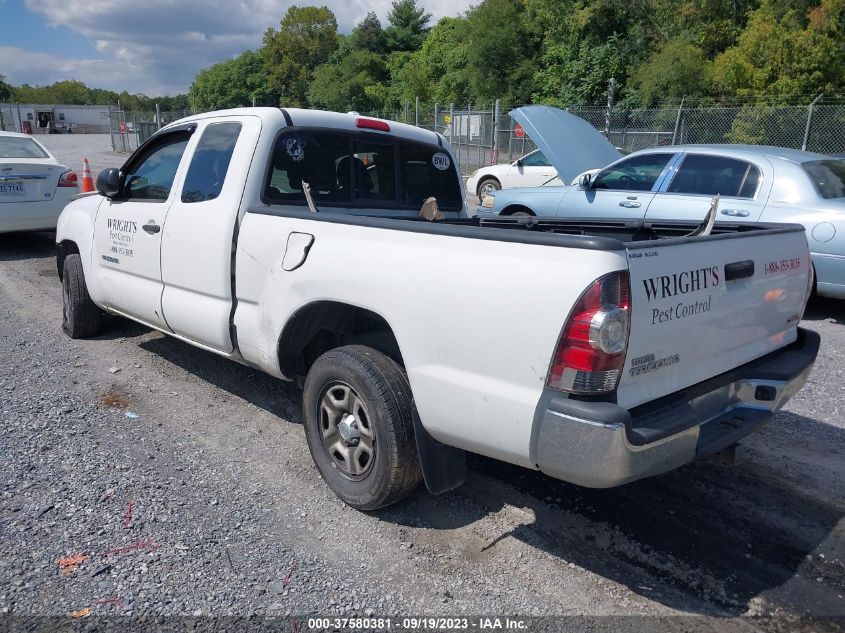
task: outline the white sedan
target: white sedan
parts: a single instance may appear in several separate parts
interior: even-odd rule
[[[548,185],[559,186],[566,184],[558,177],[558,173],[540,150],[536,150],[511,163],[484,167],[477,170],[467,179],[467,192],[474,193],[478,196],[479,202],[487,195],[493,194],[497,190],[510,188],[525,187],[535,187]]]
[[[24,134],[0,131],[0,232],[55,229],[58,217],[71,196],[79,193],[77,175],[68,167],[59,163],[53,155],[34,139]]]

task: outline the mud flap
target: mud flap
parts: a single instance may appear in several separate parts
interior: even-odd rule
[[[436,441],[424,428],[414,406],[413,417],[413,423],[418,454],[425,483],[428,490],[431,494],[438,495],[460,487],[467,479],[467,466],[465,452],[461,449],[455,448]]]

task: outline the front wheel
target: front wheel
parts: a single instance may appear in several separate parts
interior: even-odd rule
[[[306,378],[303,395],[303,409],[306,438],[313,459],[321,475],[333,492],[346,503],[360,510],[374,510],[395,503],[409,494],[419,484],[421,473],[413,432],[413,405],[410,386],[401,368],[392,360],[376,350],[361,345],[351,345],[330,350],[316,360]]]
[[[479,183],[477,191],[478,198],[480,203],[484,201],[484,197],[495,194],[495,192],[501,190],[501,183],[496,178],[488,177],[490,178],[485,178]]]
[[[80,254],[70,254],[64,260],[62,280],[63,296],[63,321],[62,328],[67,335],[74,339],[91,337],[99,333],[102,327],[102,312],[91,299],[86,285]]]

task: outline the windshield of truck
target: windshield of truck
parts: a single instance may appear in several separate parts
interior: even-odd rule
[[[822,160],[806,162],[802,165],[806,173],[808,174],[820,196],[825,199],[841,198],[845,197],[845,160],[830,159],[828,160]]]

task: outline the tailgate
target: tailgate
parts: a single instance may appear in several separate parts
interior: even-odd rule
[[[651,401],[725,372],[793,342],[807,296],[811,262],[803,227],[788,226],[782,228],[669,240],[627,244],[631,289],[631,317],[629,342],[623,373],[618,387],[617,400],[620,405],[629,408]]]

